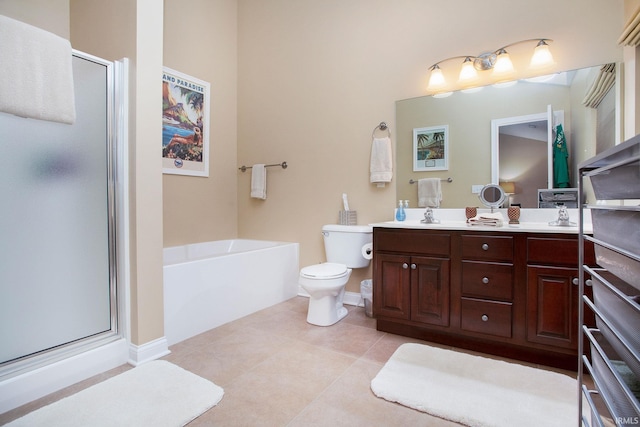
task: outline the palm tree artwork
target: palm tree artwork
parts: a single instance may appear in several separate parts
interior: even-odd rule
[[[421,161],[430,160],[444,159],[445,139],[445,133],[443,129],[442,131],[438,131],[429,133],[421,133],[417,135],[417,160]]]

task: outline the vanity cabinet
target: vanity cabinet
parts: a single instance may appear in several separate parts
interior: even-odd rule
[[[373,304],[378,330],[533,362],[575,369],[577,357],[578,307],[578,235],[569,233],[543,233],[492,231],[486,228],[461,230],[421,229],[374,227]],[[586,257],[594,257],[592,249]]]
[[[438,234],[429,239],[423,240],[408,236],[404,233],[378,233],[378,241],[397,253],[380,253],[379,257],[374,257],[374,274],[378,279],[374,281],[374,292],[378,297],[374,299],[374,311],[384,317],[409,320],[432,325],[449,326],[449,278],[450,270],[449,247],[450,238],[448,234]],[[404,255],[408,246],[415,255]]]
[[[575,235],[570,238],[556,238],[528,236],[527,244],[527,340],[534,343],[544,344],[567,349],[576,350],[578,345],[579,325],[579,272],[577,260],[578,252],[578,241]],[[594,257],[593,246],[589,246],[587,256],[593,264]]]

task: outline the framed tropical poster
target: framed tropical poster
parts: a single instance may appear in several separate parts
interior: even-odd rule
[[[163,131],[162,141],[163,173],[209,177],[209,139],[210,85],[206,82],[165,67],[163,71],[163,106],[162,121]]]
[[[413,128],[413,171],[429,171],[448,170],[449,161],[448,142],[448,125],[433,126],[433,127]]]

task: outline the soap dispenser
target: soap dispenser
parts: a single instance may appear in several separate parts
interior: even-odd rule
[[[406,215],[404,205],[402,200],[399,200],[398,207],[396,211],[396,220],[399,221],[403,221],[406,219]]]

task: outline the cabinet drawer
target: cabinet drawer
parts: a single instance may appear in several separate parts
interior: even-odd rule
[[[513,250],[514,244],[512,236],[467,235],[462,235],[462,259],[468,259],[502,261],[512,261],[513,257]]]
[[[461,328],[468,331],[477,332],[497,336],[511,338],[512,334],[512,303],[472,299],[463,297],[461,300]]]
[[[380,228],[374,228],[374,249],[377,251],[399,252],[420,255],[436,255],[448,257],[450,252],[450,233],[432,232],[425,230],[392,230]]]
[[[511,301],[513,298],[513,266],[509,264],[488,263],[469,261],[462,261],[462,293],[466,296]]]
[[[527,240],[527,258],[529,263],[536,263],[556,265],[577,265],[578,261],[578,243],[577,239],[568,239],[546,238],[529,237]]]

